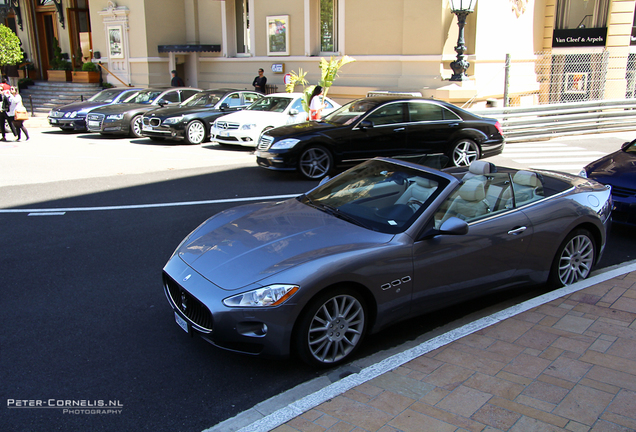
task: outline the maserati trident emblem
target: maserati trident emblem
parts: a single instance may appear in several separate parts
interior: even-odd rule
[[[186,312],[187,306],[187,298],[184,291],[181,291],[181,310],[184,312]]]

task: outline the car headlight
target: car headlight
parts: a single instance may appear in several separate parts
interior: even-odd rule
[[[77,111],[73,111],[70,116],[71,118],[75,118],[77,115]]]
[[[175,124],[180,122],[183,120],[184,116],[183,115],[181,116],[175,117],[171,117],[164,120],[163,123],[164,125]]]
[[[579,173],[578,175],[582,177],[587,178],[587,173],[585,169],[582,169]]]
[[[289,139],[285,139],[274,143],[270,148],[273,149],[289,149],[294,147],[300,140],[291,138]]]
[[[286,301],[298,291],[299,286],[295,285],[276,284],[229,297],[223,300],[223,305],[230,307],[259,307],[278,306]]]
[[[243,124],[240,129],[243,130],[249,130],[254,129],[258,126],[255,124]]]
[[[123,113],[121,114],[112,114],[107,116],[106,119],[111,120],[119,120],[123,119],[124,115]]]

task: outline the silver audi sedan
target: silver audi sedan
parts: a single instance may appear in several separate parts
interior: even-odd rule
[[[610,189],[594,181],[558,172],[501,168],[480,159],[469,166],[442,171],[403,161],[381,158],[362,163],[296,198],[241,206],[216,214],[193,231],[178,247],[163,269],[164,290],[174,313],[173,318],[186,333],[197,334],[220,348],[254,355],[283,356],[294,354],[314,366],[331,366],[349,360],[366,336],[397,322],[498,290],[548,282],[556,286],[568,285],[587,277],[604,250],[612,205]]]

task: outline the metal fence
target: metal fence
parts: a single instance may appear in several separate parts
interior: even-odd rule
[[[636,97],[636,54],[612,52],[604,48],[602,51],[579,52],[567,54],[553,51],[540,51],[530,58],[520,59],[511,58],[510,64],[507,68],[508,84],[503,83],[510,95],[508,106],[553,104],[625,98],[630,99]],[[616,77],[618,73],[621,79],[611,79]],[[624,73],[625,82],[622,79]]]

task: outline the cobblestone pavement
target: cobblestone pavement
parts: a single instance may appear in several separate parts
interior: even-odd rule
[[[510,431],[604,431],[636,431],[636,272],[630,272],[557,299],[491,325],[425,354],[327,401],[275,428],[275,432],[320,431],[341,432]]]

